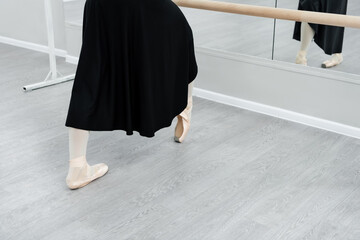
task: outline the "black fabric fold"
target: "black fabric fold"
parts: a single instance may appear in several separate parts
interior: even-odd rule
[[[65,126],[96,131],[125,130],[127,135],[132,135],[135,130],[142,136],[153,137],[159,129],[170,126],[173,119],[185,109],[187,105],[188,84],[196,78],[198,71],[195,55],[192,30],[183,14],[178,6],[170,0],[86,0],[84,8],[82,44],[71,95]]]

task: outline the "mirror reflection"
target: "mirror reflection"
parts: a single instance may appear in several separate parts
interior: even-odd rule
[[[270,59],[272,58],[273,28],[274,26],[274,20],[269,18],[264,18],[212,11],[180,7],[192,28],[194,36],[194,41],[196,46],[203,47],[255,56]],[[237,3],[271,7],[275,7],[275,0],[216,0],[216,1]]]
[[[345,72],[349,73],[360,74],[360,70],[356,60],[358,57],[357,53],[360,49],[360,41],[358,41],[360,34],[359,29],[320,25],[321,24],[304,23],[281,20],[277,20],[276,25],[275,50],[274,59],[304,65]],[[339,0],[306,0],[294,1],[278,0],[277,8],[283,8],[322,12],[339,14],[358,15],[360,8],[360,4],[355,1]]]

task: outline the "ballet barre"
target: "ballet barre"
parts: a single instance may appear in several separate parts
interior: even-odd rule
[[[298,10],[286,9],[251,5],[234,3],[213,1],[207,0],[172,0],[176,5],[184,7],[215,11],[253,16],[277,19],[289,20],[293,21],[313,23],[326,25],[343,27],[360,28],[360,16],[353,16],[338,14]]]

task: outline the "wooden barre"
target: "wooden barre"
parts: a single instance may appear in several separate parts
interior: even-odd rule
[[[223,2],[204,0],[173,0],[173,2],[179,6],[193,8],[238,14],[261,17],[289,20],[301,22],[305,22],[312,23],[335,26],[345,27],[360,28],[360,16],[353,16],[338,14],[317,12],[309,11],[286,9],[242,4]]]

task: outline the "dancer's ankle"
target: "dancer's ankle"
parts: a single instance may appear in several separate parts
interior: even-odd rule
[[[78,157],[74,158],[73,158],[69,160],[69,167],[83,167],[85,163],[86,165],[87,163],[85,155],[81,156]]]

